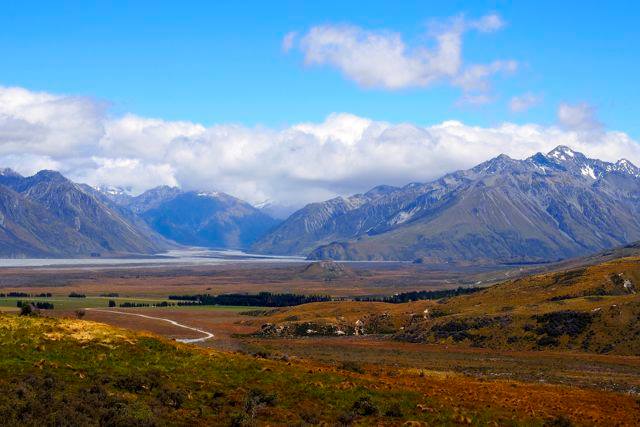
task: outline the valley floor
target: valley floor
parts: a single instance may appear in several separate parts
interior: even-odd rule
[[[640,425],[640,355],[636,353],[639,295],[624,293],[622,276],[633,283],[640,282],[640,258],[623,258],[590,267],[517,279],[468,295],[434,301],[420,301],[401,304],[343,301],[307,304],[290,308],[232,307],[213,306],[116,308],[107,306],[108,300],[156,305],[172,294],[265,291],[323,293],[334,295],[374,295],[388,288],[398,291],[452,288],[479,275],[501,277],[505,272],[452,272],[452,279],[443,279],[444,273],[413,266],[350,267],[343,277],[324,277],[321,271],[300,270],[300,266],[166,270],[102,270],[94,272],[67,270],[52,275],[50,270],[0,271],[0,292],[52,293],[51,297],[31,299],[53,302],[55,310],[42,310],[44,317],[17,316],[17,297],[0,298],[0,408],[9,425],[34,425],[67,423],[82,425],[317,425],[400,425],[410,420],[415,425]],[[352,324],[362,318],[373,332],[361,337],[310,334],[266,335],[262,325],[337,327]],[[572,313],[559,323],[547,323],[543,314]],[[555,344],[540,344],[540,337],[560,333]],[[214,337],[194,344],[181,344],[174,340],[194,340],[210,334]],[[587,341],[604,352],[585,351]],[[485,318],[509,319],[503,323],[486,323]],[[71,292],[86,294],[84,298],[69,298]]]

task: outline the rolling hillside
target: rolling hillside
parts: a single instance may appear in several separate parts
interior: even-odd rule
[[[310,304],[284,309],[256,322],[265,324],[261,334],[268,336],[327,335],[352,335],[356,333],[356,321],[362,322],[362,331],[367,334],[385,334],[401,341],[458,345],[505,350],[568,350],[605,354],[636,355],[640,353],[640,259],[637,255],[550,273],[539,274],[508,281],[482,289],[471,294],[438,299],[399,303],[345,301]]]

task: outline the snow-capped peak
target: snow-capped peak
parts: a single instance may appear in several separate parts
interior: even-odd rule
[[[215,191],[211,191],[209,192],[201,192],[197,193],[197,196],[204,197],[213,197],[211,198],[219,197],[220,195],[220,193]]]
[[[619,159],[615,164],[613,169],[619,172],[625,173],[633,176],[640,177],[640,169],[628,160],[626,159]]]
[[[581,167],[581,171],[582,175],[591,177],[592,179],[596,179],[596,176],[593,167],[592,167],[589,165],[584,165]]]
[[[100,185],[96,187],[93,187],[97,189],[97,190],[106,195],[112,196],[129,195],[131,194],[130,189],[126,189],[121,187],[105,185]]]
[[[577,156],[575,155],[581,153],[577,153],[570,148],[569,147],[560,145],[548,153],[547,156],[553,158],[557,160],[565,161],[569,158],[573,158]]]
[[[15,177],[20,177],[21,175],[12,169],[10,168],[4,168],[0,170],[0,176],[5,176],[10,177],[8,176]]]

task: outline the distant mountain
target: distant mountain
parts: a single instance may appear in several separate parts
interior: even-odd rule
[[[352,196],[347,198],[339,197],[323,202],[310,204],[293,214],[277,228],[254,244],[253,249],[262,252],[284,255],[289,254],[301,254],[305,255],[322,243],[328,243],[335,240],[356,237],[359,233],[369,223],[373,224],[379,222],[380,218],[384,218],[392,208],[390,204],[385,206],[379,212],[375,209],[367,209],[362,211],[358,209],[368,206],[372,208],[377,200],[393,193],[398,189],[394,187],[383,186],[377,187],[366,193]],[[359,212],[358,216],[350,215],[354,212]]]
[[[267,215],[271,217],[276,219],[281,220],[287,219],[290,215],[299,209],[303,205],[280,204],[267,201],[253,206],[258,209]]]
[[[0,191],[2,195],[2,204],[0,214],[3,219],[0,225],[0,256],[17,257],[44,256],[77,256],[129,254],[148,254],[162,251],[170,247],[169,243],[146,227],[142,230],[108,201],[102,199],[88,187],[80,184],[73,183],[57,172],[44,170],[30,177],[24,177],[11,170],[5,169],[0,174]]]
[[[469,170],[452,173],[427,184],[410,184],[402,188],[378,187],[364,194],[307,205],[253,245],[255,250],[266,253],[308,255],[310,259],[367,260],[416,260],[440,263],[515,263],[542,262],[587,254],[640,239],[640,170],[627,160],[610,163],[588,158],[564,146],[560,146],[545,155],[540,153],[524,160],[517,160],[501,155]]]
[[[247,203],[224,193],[210,192],[186,192],[174,187],[162,186],[147,191],[138,196],[124,198],[119,195],[104,193],[108,197],[113,197],[115,202],[140,216],[151,228],[165,237],[185,245],[241,249],[248,248],[255,240],[268,232],[280,222]]]

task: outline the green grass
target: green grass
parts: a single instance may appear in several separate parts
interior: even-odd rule
[[[3,425],[152,425],[160,424],[245,425],[261,424],[286,425],[325,421],[334,424],[340,419],[352,419],[362,424],[398,422],[397,418],[383,414],[393,406],[401,409],[404,418],[419,419],[435,424],[450,421],[454,415],[446,409],[433,413],[417,412],[416,405],[425,401],[420,393],[411,390],[378,388],[369,380],[337,372],[309,370],[309,365],[289,366],[285,363],[232,354],[196,349],[146,335],[142,335],[90,322],[65,319],[31,318],[0,314],[0,411],[3,415]],[[364,397],[375,410],[362,410],[355,402]],[[473,419],[487,419],[486,410]],[[346,380],[349,387],[342,387]]]
[[[459,423],[476,425],[541,426],[568,415],[572,422],[583,424],[583,405],[605,425],[637,425],[637,400],[632,396],[499,381],[478,381],[459,375],[422,375],[422,371],[405,369],[387,371],[365,368],[356,373],[305,360],[285,360],[270,354],[255,357],[245,354],[223,352],[180,344],[148,334],[143,334],[83,320],[20,316],[0,313],[0,412],[4,426],[72,425],[138,426],[169,425],[301,426],[306,425],[401,425],[408,420],[424,422],[428,425],[455,425]]]
[[[74,310],[82,308],[108,308],[108,300],[114,300],[119,304],[124,302],[149,303],[149,304],[162,302],[162,299],[134,298],[120,298],[98,297],[75,298],[54,296],[50,298],[28,298],[22,297],[0,298],[0,307],[16,307],[17,301],[49,302],[54,304],[54,310]]]
[[[109,300],[114,300],[118,305],[125,302],[129,302],[155,304],[160,303],[165,301],[171,303],[175,301],[160,298],[118,297],[97,297],[75,298],[56,296],[48,298],[30,298],[22,297],[0,298],[0,311],[17,311],[16,305],[18,301],[49,302],[54,304],[54,310],[66,311],[84,308],[108,308],[108,304]],[[223,306],[198,305],[196,306],[181,306],[159,307],[168,310],[199,310],[222,311],[237,311],[258,310],[265,309],[265,307]]]

